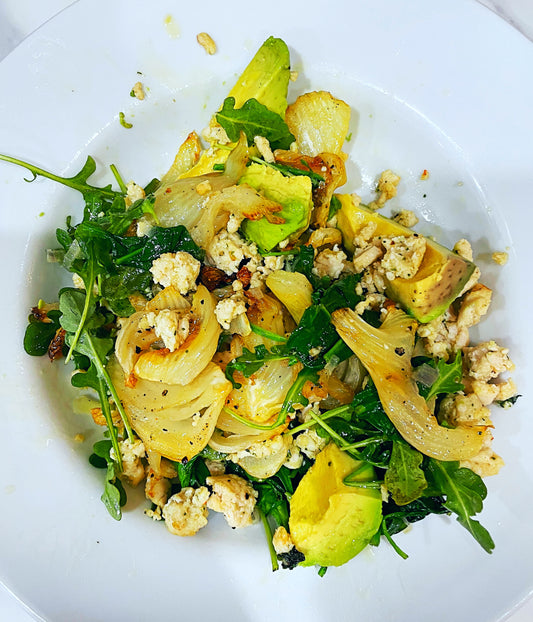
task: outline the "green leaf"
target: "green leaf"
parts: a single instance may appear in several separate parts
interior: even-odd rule
[[[110,452],[112,447],[112,442],[109,440],[101,440],[93,443],[93,453],[98,456],[105,459],[108,462],[112,463],[112,460],[110,456]]]
[[[438,376],[434,383],[433,383],[424,397],[428,400],[440,394],[446,394],[455,393],[464,389],[464,385],[461,381],[462,375],[462,356],[460,351],[458,351],[455,358],[451,363],[446,363],[445,359],[437,359],[436,368],[438,372]],[[422,388],[421,394],[426,393]]]
[[[314,248],[311,246],[303,245],[298,248],[299,251],[292,261],[288,261],[286,267],[288,271],[298,272],[307,277],[310,281],[313,277],[312,270],[314,262]]]
[[[87,356],[92,360],[94,360],[96,355],[102,361],[107,361],[107,356],[113,348],[114,342],[112,338],[102,338],[91,336],[86,331],[82,331],[79,339],[76,345],[76,351]]]
[[[279,482],[278,478],[270,478],[262,482],[255,482],[254,487],[259,493],[257,504],[259,508],[265,515],[273,518],[278,525],[282,525],[288,528],[289,510],[288,500],[283,485]]]
[[[58,228],[56,231],[56,237],[59,243],[64,249],[66,252],[70,246],[73,240],[72,239],[68,232],[62,229]]]
[[[423,496],[404,506],[399,506],[391,499],[383,505],[383,520],[389,535],[394,535],[401,532],[410,524],[422,520],[431,514],[446,514],[450,512],[443,506],[443,498],[435,496]]]
[[[33,179],[25,181],[32,181],[38,176],[42,176],[79,191],[84,197],[95,192],[103,197],[112,198],[122,195],[121,193],[113,191],[110,185],[103,187],[98,187],[90,185],[87,180],[96,171],[96,164],[93,158],[89,155],[81,170],[75,175],[71,177],[62,177],[49,172],[39,167],[15,158],[6,155],[0,154],[0,159],[28,169],[33,175]]]
[[[421,453],[403,441],[395,440],[393,444],[391,456],[388,468],[385,475],[384,482],[387,489],[398,506],[406,505],[419,498],[427,487],[427,482],[423,471],[421,467],[423,457]]]
[[[338,335],[335,329],[331,323],[331,315],[323,305],[313,305],[305,310],[298,326],[291,334],[287,341],[286,347],[288,351],[302,362],[305,366],[315,369],[320,369],[324,367],[324,361],[323,356],[338,340]]]
[[[44,322],[36,319],[31,315],[29,319],[29,323],[25,331],[23,343],[26,353],[33,356],[41,356],[47,353],[50,344],[60,326],[59,319],[61,315],[61,311],[49,311],[46,316],[51,322]]]
[[[204,258],[204,251],[194,243],[186,228],[182,225],[166,228],[154,227],[151,231],[149,236],[137,237],[122,236],[111,233],[94,222],[82,222],[76,229],[76,239],[87,242],[91,241],[96,245],[108,244],[105,250],[110,253],[115,262],[116,266],[131,266],[145,271],[149,270],[154,260],[164,253],[182,251],[189,253],[200,261]]]
[[[117,465],[111,457],[110,451],[114,443],[109,440],[101,440],[93,444],[93,453],[89,458],[90,464],[96,468],[103,468],[107,467],[104,489],[101,499],[109,513],[116,521],[120,520],[122,515],[121,508],[127,502],[127,496],[121,481],[117,478]]]
[[[99,392],[100,386],[100,382],[97,370],[92,361],[91,361],[89,369],[86,371],[79,371],[71,376],[71,383],[73,387],[80,388],[91,388]],[[105,441],[106,443],[110,443],[110,441]]]
[[[321,297],[320,302],[330,313],[340,308],[348,308],[353,309],[363,299],[356,292],[356,287],[360,280],[361,275],[357,274],[352,274],[333,282]]]
[[[107,468],[107,461],[103,458],[94,453],[93,453],[88,458],[89,462],[92,466],[96,468],[101,469]]]
[[[107,475],[103,493],[101,499],[112,518],[118,521],[121,520],[122,515],[121,510],[121,492],[115,483],[115,474],[113,465],[108,463]]]
[[[472,518],[483,510],[483,501],[488,493],[482,478],[469,469],[459,466],[459,462],[444,462],[429,458],[427,473],[431,478],[430,485],[439,490],[446,498],[444,506],[457,515],[458,522],[469,531],[486,552],[491,553],[495,545],[488,531],[477,521]]]
[[[152,276],[150,272],[141,268],[129,266],[120,266],[115,274],[106,275],[101,280],[101,289],[102,297],[106,299],[113,312],[120,317],[128,317],[131,313],[125,314],[116,312],[117,303],[124,300],[129,302],[128,296],[137,292],[143,293],[148,291],[152,282]]]
[[[239,141],[240,133],[244,132],[250,145],[253,143],[255,136],[263,136],[268,140],[272,149],[289,149],[291,144],[295,140],[283,118],[278,114],[273,112],[253,98],[246,101],[241,108],[235,109],[235,100],[232,96],[224,100],[222,109],[216,115],[217,121],[224,129],[232,142]]]
[[[179,480],[182,488],[191,486],[194,487],[205,486],[207,477],[209,477],[210,473],[203,458],[197,455],[195,457],[185,463],[179,462],[174,463],[176,467]]]
[[[61,325],[67,332],[74,333],[77,331],[83,316],[86,303],[86,294],[85,290],[80,290],[72,288],[65,288],[60,296],[59,302],[60,310],[62,314],[60,320]],[[95,310],[95,304],[89,305],[89,315]]]

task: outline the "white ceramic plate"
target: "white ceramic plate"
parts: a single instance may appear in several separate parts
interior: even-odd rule
[[[496,289],[491,317],[480,326],[479,338],[492,338],[510,347],[518,369],[515,378],[524,397],[512,410],[495,412],[496,446],[508,465],[488,483],[489,493],[481,519],[496,541],[496,551],[488,556],[452,518],[433,517],[397,537],[410,559],[401,560],[386,543],[320,578],[312,568],[272,574],[261,526],[232,532],[217,515],[196,538],[179,539],[143,515],[141,496],[132,495],[121,523],[113,522],[100,502],[101,474],[86,463],[95,435],[87,418],[71,414],[71,399],[61,365],[26,357],[21,346],[28,310],[38,299],[55,297],[59,272],[44,261],[44,249],[54,243],[54,229],[81,206],[78,195],[43,179],[25,184],[22,169],[0,162],[0,238],[3,335],[0,365],[3,441],[0,456],[0,579],[37,615],[50,621],[203,620],[328,620],[480,622],[501,620],[533,587],[533,540],[529,533],[532,485],[530,390],[532,333],[529,321],[530,212],[527,203],[532,195],[533,86],[527,77],[533,64],[533,46],[487,10],[470,1],[452,0],[438,5],[420,0],[399,3],[392,0],[299,3],[199,2],[179,7],[171,2],[82,0],[31,36],[0,65],[0,150],[58,172],[75,174],[89,153],[96,157],[101,172],[94,179],[108,178],[105,166],[115,162],[124,176],[143,184],[166,170],[178,145],[191,129],[202,129],[262,40],[272,34],[287,40],[300,79],[291,87],[293,96],[308,89],[329,89],[353,107],[353,139],[349,144],[349,188],[369,197],[377,175],[389,166],[402,175],[402,186],[393,207],[414,209],[421,218],[419,231],[436,235],[449,246],[464,235],[473,242],[485,283]],[[209,57],[195,41],[199,31],[208,31],[219,45],[217,54]],[[487,260],[493,250],[508,250],[510,263],[501,269]],[[130,88],[139,79],[147,86],[148,96],[143,103],[129,97]],[[134,126],[127,131],[117,121],[120,110]],[[86,434],[86,443],[75,444],[76,432]],[[429,181],[419,181],[423,168],[430,171]]]

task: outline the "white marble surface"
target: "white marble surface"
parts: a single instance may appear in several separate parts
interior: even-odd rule
[[[0,61],[16,47],[22,40],[59,12],[74,3],[70,0],[0,0]],[[533,41],[533,0],[478,0],[485,6],[507,21],[524,35]],[[0,584],[0,622],[29,622],[37,618],[27,612],[21,603]],[[533,599],[525,603],[510,615],[507,622],[531,622],[533,618]]]

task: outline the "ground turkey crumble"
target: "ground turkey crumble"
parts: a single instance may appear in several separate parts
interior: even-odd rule
[[[202,487],[195,489],[191,487],[186,487],[170,498],[163,508],[162,514],[168,529],[172,534],[183,536],[190,536],[194,535],[203,527],[207,524],[208,511],[206,506],[209,496],[209,491],[206,487]]]
[[[229,525],[233,528],[238,528],[247,526],[253,524],[253,512],[258,494],[249,482],[238,476],[233,474],[226,474],[222,475],[211,476],[206,479],[206,484],[211,487],[213,491],[207,502],[207,507],[215,511],[223,513]]]

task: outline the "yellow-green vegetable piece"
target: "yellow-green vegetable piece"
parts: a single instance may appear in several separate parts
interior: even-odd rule
[[[282,217],[285,222],[281,224],[270,223],[264,217],[259,220],[245,220],[242,225],[242,231],[247,238],[257,244],[260,248],[268,251],[272,249],[280,242],[287,238],[294,239],[309,227],[313,207],[312,192],[312,184],[310,178],[306,176],[295,176],[287,177],[277,170],[257,163],[252,163],[240,179],[239,184],[245,183],[258,191],[267,198],[282,205],[282,210],[276,213],[276,217]]]
[[[380,490],[373,488],[350,487],[343,483],[344,478],[357,470],[353,478],[357,482],[372,481],[375,477],[373,466],[354,459],[331,442],[317,455],[315,463],[303,477],[290,501],[289,529],[296,548],[306,556],[303,565],[339,566],[347,562],[365,548],[380,526],[382,515],[382,502]]]
[[[474,271],[476,266],[471,262],[426,237],[426,250],[420,268],[412,278],[396,278],[387,282],[386,293],[393,300],[401,305],[406,311],[420,322],[427,323],[441,315],[460,294]],[[353,252],[354,248],[353,243],[354,237],[368,224],[376,224],[375,237],[390,237],[419,235],[412,230],[361,205],[356,205],[350,195],[336,195],[341,203],[341,208],[337,213],[337,225],[342,233],[345,247]]]
[[[227,96],[235,98],[235,108],[241,108],[246,101],[253,98],[270,110],[284,117],[287,106],[287,96],[290,73],[290,55],[287,45],[282,39],[270,37],[261,46]]]

